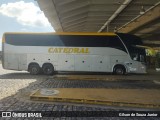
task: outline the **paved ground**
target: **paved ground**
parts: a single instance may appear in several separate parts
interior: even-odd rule
[[[96,80],[91,84],[90,85],[90,81],[69,80],[63,79],[65,80],[57,80],[52,78],[54,77],[51,76],[39,75],[38,76],[32,75],[26,72],[18,72],[7,70],[3,70],[0,64],[0,111],[53,111],[119,111],[126,110],[130,111],[130,110],[134,111],[141,110],[139,111],[145,110],[145,111],[149,109],[147,109],[129,108],[109,106],[91,105],[86,105],[63,103],[58,103],[40,102],[30,101],[29,96],[34,90],[41,88],[76,88],[74,87],[83,88],[122,88],[129,89],[127,88],[138,89],[154,89],[152,88],[160,89],[160,88],[159,84],[155,84],[152,80],[150,81],[139,81],[131,82],[127,80],[121,81],[121,84],[117,81],[100,81]],[[125,118],[123,117],[119,118],[109,117],[109,118],[106,119],[117,120],[116,119],[122,120],[126,120],[130,117]],[[74,120],[77,119],[81,120],[82,118],[70,118],[72,117],[66,118],[67,117],[59,118],[59,117],[55,119],[70,119]],[[91,117],[89,118],[83,118],[85,120],[91,119],[91,120],[95,119],[99,120],[100,119],[105,119],[107,118],[95,118]],[[141,119],[156,119],[153,117],[147,118],[141,117]],[[134,117],[133,120],[140,119],[135,117]],[[48,119],[53,119],[51,118],[45,118]]]

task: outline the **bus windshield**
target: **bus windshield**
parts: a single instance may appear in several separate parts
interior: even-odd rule
[[[126,46],[130,55],[131,59],[136,61],[145,62],[146,62],[146,55],[145,50],[144,48],[136,47],[136,45],[143,45],[143,43],[141,39],[141,38],[134,35],[119,33],[116,34],[119,36]]]
[[[146,62],[146,61],[145,57],[146,59],[145,50],[142,48],[132,47],[133,52],[130,52],[131,59],[135,61]]]

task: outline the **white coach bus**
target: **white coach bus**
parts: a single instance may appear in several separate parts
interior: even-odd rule
[[[4,69],[17,70],[23,70],[28,71],[32,74],[38,74],[42,72],[47,75],[53,74],[55,70],[56,71],[67,71],[100,72],[111,72],[115,74],[136,73],[146,73],[145,58],[145,50],[136,46],[137,45],[142,45],[142,40],[138,37],[133,35],[118,33],[4,33],[2,43],[2,65]]]

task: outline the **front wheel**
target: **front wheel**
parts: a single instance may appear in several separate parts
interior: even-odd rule
[[[124,75],[125,73],[126,72],[124,67],[118,66],[119,67],[115,67],[114,70],[114,74],[119,75]]]
[[[44,74],[47,75],[52,75],[54,71],[54,67],[50,64],[44,64],[42,68]]]

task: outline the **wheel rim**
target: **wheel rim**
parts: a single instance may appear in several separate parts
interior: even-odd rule
[[[124,73],[123,69],[119,68],[116,69],[116,74],[123,75],[121,74],[125,74]]]
[[[52,72],[52,69],[48,67],[45,69],[46,73],[48,73],[48,74]]]
[[[43,70],[44,74],[47,74],[48,75],[53,73],[53,68],[50,66],[45,66]]]
[[[32,73],[35,74],[37,74],[38,70],[36,67],[33,67],[32,69]]]

